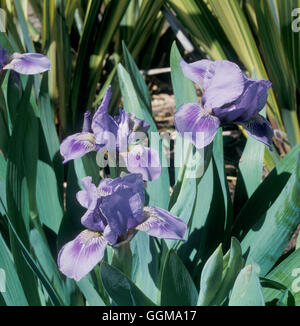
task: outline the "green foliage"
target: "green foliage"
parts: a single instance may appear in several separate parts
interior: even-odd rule
[[[111,266],[103,262],[101,265],[101,275],[105,289],[113,300],[119,305],[128,306],[134,306],[138,305],[147,306],[152,306],[155,304],[141,292],[130,279],[127,278],[123,273]]]
[[[233,287],[229,302],[229,306],[263,306],[265,305],[261,286],[259,280],[257,271],[255,270],[257,266],[252,264],[247,266],[243,268],[237,277]]]
[[[0,234],[0,251],[1,257],[0,255],[1,260],[0,267],[5,271],[6,275],[6,292],[2,295],[6,305],[11,306],[17,305],[20,306],[27,306],[28,304],[26,297],[17,273],[9,250],[6,245],[4,240]]]
[[[201,306],[210,305],[300,305],[299,286],[299,236],[295,251],[283,252],[300,221],[300,154],[298,117],[299,95],[299,34],[293,33],[287,27],[291,22],[290,9],[300,5],[299,1],[273,1],[165,0],[84,1],[78,0],[33,0],[29,3],[42,26],[34,26],[28,17],[25,5],[19,0],[7,0],[0,3],[6,14],[5,32],[0,32],[0,43],[10,52],[43,52],[51,59],[51,71],[42,76],[22,77],[19,82],[11,72],[1,73],[0,106],[0,268],[6,272],[6,292],[0,292],[0,305],[167,305]],[[116,114],[120,97],[125,110],[148,122],[152,132],[157,130],[152,112],[150,92],[140,70],[150,68],[165,26],[165,20],[160,8],[167,4],[188,31],[193,42],[212,59],[238,59],[251,76],[272,80],[273,85],[265,111],[274,127],[287,135],[289,141],[274,139],[274,155],[260,143],[249,138],[241,156],[233,204],[229,191],[225,170],[222,130],[218,131],[213,143],[201,151],[177,137],[175,149],[175,160],[185,163],[180,167],[167,168],[162,139],[149,139],[159,153],[163,167],[160,179],[146,184],[147,204],[168,209],[188,224],[185,241],[167,241],[153,238],[139,231],[131,241],[127,266],[115,263],[113,248],[108,247],[100,265],[78,282],[65,278],[57,267],[57,255],[61,247],[82,229],[80,219],[85,212],[75,198],[82,186],[79,180],[90,175],[96,184],[106,173],[95,164],[95,152],[66,165],[61,164],[60,141],[67,135],[78,131],[82,123],[83,112],[99,104],[109,83],[113,85],[113,98],[110,111]],[[174,42],[170,54],[171,80],[177,110],[183,103],[199,101],[193,82],[184,77],[179,64],[182,55]],[[262,180],[263,163],[271,172]],[[170,184],[173,191],[170,197]]]
[[[296,305],[298,306],[300,301],[299,280],[300,271],[299,268],[299,260],[300,250],[298,249],[284,260],[269,273],[267,274],[266,278],[271,281],[280,282],[278,283],[284,286],[280,288],[272,287],[268,286],[264,287],[263,292],[266,302],[273,302],[281,298],[283,293],[286,291],[290,292]]]
[[[191,306],[196,305],[198,295],[197,290],[189,273],[180,259],[173,250],[170,250],[167,255],[165,260],[162,278],[161,293],[161,305],[166,306]]]

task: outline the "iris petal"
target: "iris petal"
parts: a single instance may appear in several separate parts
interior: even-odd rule
[[[142,174],[144,180],[151,181],[155,180],[160,177],[161,171],[160,157],[157,151],[153,149],[140,145],[136,145],[127,153],[125,153],[121,156],[124,158],[126,166],[129,172]]]
[[[253,137],[257,140],[269,146],[269,147],[272,152],[272,139],[274,132],[272,127],[270,123],[262,116],[258,114],[254,115],[249,121],[240,123],[248,134]]]
[[[65,245],[60,251],[58,257],[58,264],[60,271],[68,277],[74,279],[78,281],[92,270],[98,262],[100,262],[103,257],[107,242],[101,234],[93,231],[85,230],[78,235],[75,239]]]
[[[86,208],[93,208],[95,207],[95,203],[97,199],[97,190],[96,186],[92,183],[92,179],[89,175],[81,180],[81,183],[85,190],[82,190],[78,192],[76,196],[78,201],[81,205],[82,206]]]
[[[84,118],[83,127],[82,131],[84,132],[88,132],[92,133],[91,125],[92,121],[92,113],[90,111],[86,111],[84,114]]]
[[[79,158],[92,151],[95,150],[95,138],[93,134],[91,133],[85,132],[81,132],[83,133],[77,133],[66,138],[62,143],[60,147],[60,152],[63,157],[64,157],[64,162],[62,163],[65,163],[73,159]]]
[[[185,103],[176,111],[174,123],[177,130],[182,136],[187,138],[199,149],[204,147],[211,143],[220,125],[220,120],[216,117],[208,113],[200,104],[196,103]],[[204,137],[197,137],[202,136]]]
[[[247,121],[253,116],[263,109],[267,101],[268,93],[268,89],[271,85],[270,81],[260,79],[256,80],[247,79],[246,83],[246,87],[244,92],[240,98],[231,105],[227,107],[215,108],[213,110],[214,113],[222,122]]]
[[[204,92],[202,100],[205,107],[212,108],[217,108],[227,104],[229,104],[238,99],[242,94],[244,90],[245,79],[243,74],[239,67],[235,64],[231,62],[224,60],[217,60],[210,65],[208,70],[204,78],[203,84]]]
[[[131,174],[127,174],[122,177],[114,178],[116,179],[110,179],[112,180],[110,184],[114,189],[115,190],[120,188],[124,189],[128,189],[134,193],[138,193],[143,199],[143,201],[145,201],[144,194],[145,189],[145,185],[143,181],[142,176],[141,174],[133,173],[129,173]]]
[[[0,69],[1,71],[6,62],[7,58],[7,52],[3,47],[2,49],[0,45]]]
[[[127,112],[120,108],[120,113],[114,118],[118,126],[118,137],[117,142],[119,151],[126,151],[127,147],[132,143],[138,140],[141,140],[141,136],[143,136],[142,139],[146,138],[146,134],[150,126],[146,121],[136,118],[134,114]]]
[[[149,207],[144,207],[144,212],[145,220],[141,224],[136,227],[137,230],[143,231],[147,233],[152,236],[160,238],[173,239],[178,240],[183,239],[186,232],[187,227],[185,223],[177,217],[171,213],[164,209],[156,207]]]
[[[105,217],[102,213],[100,208],[100,204],[101,200],[98,201],[100,202],[96,202],[96,206],[93,208],[89,208],[86,212],[82,217],[81,220],[81,224],[85,226],[87,228],[94,231],[98,231],[102,232],[104,231],[106,226],[107,226],[107,221]]]
[[[213,110],[214,115],[218,117],[222,122],[223,123],[227,123],[237,121],[237,120],[244,112],[238,108],[236,104],[233,104],[227,107],[216,108],[214,109]]]
[[[237,109],[242,112],[241,117],[240,115],[239,121],[247,121],[253,116],[263,109],[267,101],[268,93],[268,89],[271,85],[270,81],[264,80],[254,80],[250,85],[245,91],[241,99],[237,105]]]
[[[112,230],[109,224],[108,223],[106,227],[105,227],[103,235],[110,245],[112,245],[112,246],[116,244],[118,240],[119,235],[120,234],[113,229]]]
[[[206,73],[213,61],[207,60],[206,59],[197,61],[192,63],[188,63],[181,59],[180,61],[180,65],[184,75],[189,79],[196,83],[197,84],[201,87],[203,87],[203,83]]]
[[[50,70],[50,63],[49,59],[45,56],[41,54],[33,53],[27,53],[23,54],[15,53],[11,55],[9,59],[9,63],[2,68],[5,69],[10,69],[15,71],[21,74],[31,75],[41,73]]]
[[[97,144],[106,146],[111,142],[115,143],[117,135],[118,129],[117,123],[115,121],[108,113],[108,106],[110,101],[111,95],[111,86],[109,86],[107,91],[98,109],[95,113],[92,122],[92,129],[95,135]]]
[[[102,213],[106,218],[111,230],[119,235],[126,235],[129,230],[139,224],[143,219],[143,209],[145,200],[144,189],[144,185],[141,174],[129,174],[122,178],[117,178],[113,180],[113,184],[114,190],[112,194],[102,198],[100,208]]]
[[[83,207],[85,207],[89,210],[81,217],[81,223],[86,227],[91,230],[98,231],[103,231],[107,225],[107,221],[105,217],[102,213],[99,207],[101,204],[102,198],[111,194],[113,190],[110,184],[113,179],[108,178],[101,180],[97,188],[92,182],[92,177],[86,177],[81,180],[82,185],[87,190],[79,191],[77,194],[77,199]]]

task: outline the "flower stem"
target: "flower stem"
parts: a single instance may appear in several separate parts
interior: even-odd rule
[[[118,247],[114,247],[114,253],[112,261],[112,265],[117,268],[127,276],[131,279],[132,263],[132,253],[130,247],[130,243],[129,241],[125,243]]]

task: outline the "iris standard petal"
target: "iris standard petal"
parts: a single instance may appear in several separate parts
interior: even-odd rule
[[[7,53],[6,49],[2,48],[1,47],[0,45],[0,71],[1,71],[5,64],[7,59]]]
[[[185,103],[176,111],[174,119],[174,123],[177,130],[181,135],[182,137],[186,137],[188,139],[199,149],[204,147],[211,143],[220,125],[220,120],[216,117],[212,115],[198,103]]]
[[[257,140],[269,146],[269,147],[272,152],[272,139],[274,132],[272,127],[270,123],[262,116],[258,114],[254,115],[249,121],[240,123],[241,125],[249,135],[253,137]]]
[[[100,206],[101,212],[105,217],[112,231],[121,236],[126,235],[129,229],[133,228],[140,223],[144,219],[143,214],[143,209],[145,200],[144,189],[144,185],[141,174],[129,174],[121,178],[114,179],[115,184],[113,193],[110,195],[102,198]]]
[[[120,113],[114,119],[118,127],[117,134],[117,138],[116,142],[118,151],[125,151],[127,148],[129,144],[129,137],[132,131],[130,129],[130,114],[125,111],[121,109],[120,108]]]
[[[127,131],[133,131],[133,132],[137,131],[141,131],[147,133],[148,130],[150,126],[147,122],[143,120],[138,118],[132,113],[126,112],[125,110],[121,109],[120,108],[119,115],[115,116],[115,120],[119,126],[119,127],[128,126]]]
[[[139,225],[135,229],[146,232],[150,235],[160,238],[173,239],[179,240],[183,238],[186,232],[187,228],[186,223],[181,220],[173,214],[164,209],[156,207],[145,207],[144,212],[145,220]]]
[[[155,180],[160,177],[161,173],[161,166],[159,154],[156,150],[140,145],[136,145],[131,148],[129,152],[125,153],[122,153],[122,157],[123,157],[127,168],[129,172],[134,173],[139,173],[143,175],[143,180],[150,181]]]
[[[114,190],[114,179],[108,178],[103,178],[105,179],[101,179],[97,189],[98,193],[98,196],[101,197],[107,196],[112,194]]]
[[[118,138],[117,142],[119,151],[126,151],[128,146],[132,143],[138,140],[144,139],[147,135],[146,134],[150,126],[146,121],[136,118],[134,114],[127,112],[120,108],[120,113],[115,118],[115,120],[118,125]],[[141,135],[143,135],[142,139],[141,139]]]
[[[147,133],[150,127],[149,123],[148,123],[144,120],[137,118],[134,114],[130,114],[130,127],[133,132],[142,132]]]
[[[26,53],[22,54],[18,53],[14,53],[8,58],[9,63],[2,68],[7,70],[10,69],[15,71],[21,74],[31,75],[41,73],[50,70],[50,63],[49,59],[45,56],[41,54],[33,53]]]
[[[103,257],[107,242],[104,238],[100,233],[87,230],[85,230],[78,235],[74,240],[66,244],[60,251],[58,257],[58,266],[60,271],[68,277],[74,279],[78,281],[87,274],[94,268],[96,264],[100,262]]]
[[[82,217],[81,220],[81,224],[85,226],[87,228],[94,231],[98,231],[102,232],[104,231],[106,226],[107,226],[107,221],[105,217],[102,213],[100,208],[101,202],[100,198],[96,203],[96,206],[93,208],[89,208],[86,212]]]
[[[79,158],[83,156],[87,153],[92,151],[95,150],[95,138],[93,134],[91,133],[85,132],[81,132],[83,133],[77,133],[73,135],[67,137],[62,143],[60,147],[60,152],[64,159],[63,163],[65,163],[73,159]]]
[[[108,178],[102,179],[97,188],[92,182],[91,177],[86,177],[81,180],[81,182],[86,191],[79,191],[77,194],[77,198],[81,205],[89,209],[87,211],[81,218],[81,223],[90,230],[99,231],[103,232],[107,225],[107,221],[105,217],[102,213],[100,208],[103,197],[113,194],[113,187],[109,185],[112,183],[113,179]]]
[[[106,198],[104,198],[101,204],[101,210],[103,214],[106,218],[109,225],[111,229],[120,236],[125,236],[129,230],[139,224],[143,219],[143,211],[144,203],[141,197],[138,193],[133,194],[129,191],[125,189],[118,189],[114,194]]]
[[[97,144],[106,146],[108,143],[112,142],[116,143],[117,134],[118,128],[117,124],[113,118],[108,114],[108,106],[110,101],[111,95],[111,86],[109,86],[105,95],[98,109],[95,113],[92,122],[92,130],[95,135],[96,141]]]
[[[224,105],[229,104],[238,99],[242,94],[244,90],[245,79],[243,74],[239,67],[235,64],[226,60],[217,60],[210,65],[208,70],[205,75],[203,82],[203,87],[204,91],[203,94],[202,101],[205,107],[212,108],[218,108]]]
[[[91,112],[90,111],[86,111],[84,114],[84,119],[82,131],[84,132],[88,132],[92,133],[92,127],[91,129],[92,119],[93,117]]]
[[[180,65],[184,75],[189,79],[191,80],[197,84],[201,87],[203,87],[203,83],[206,73],[213,61],[204,59],[192,63],[188,63],[181,59],[180,61]]]
[[[120,188],[127,190],[133,193],[138,193],[144,202],[145,198],[144,194],[145,190],[145,185],[142,178],[142,175],[137,173],[129,173],[131,174],[127,174],[122,177],[114,178],[116,179],[110,179],[112,180],[110,184],[114,189],[115,190],[119,189]]]

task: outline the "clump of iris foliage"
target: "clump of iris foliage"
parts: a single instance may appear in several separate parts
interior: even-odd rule
[[[36,27],[28,17],[25,1],[0,1],[0,44],[0,305],[201,305],[300,305],[299,240],[295,249],[283,253],[300,221],[300,172],[299,127],[297,117],[298,70],[294,70],[296,53],[287,52],[288,39],[296,44],[295,35],[281,32],[285,25],[290,23],[285,15],[293,7],[278,1],[246,1],[242,7],[238,1],[189,1],[129,1],[71,1],[65,0],[29,1],[42,28]],[[174,41],[170,53],[171,81],[177,109],[173,120],[179,138],[188,141],[188,150],[180,142],[176,143],[175,157],[185,157],[183,166],[167,168],[162,140],[149,137],[157,130],[153,117],[149,92],[138,67],[149,68],[159,50],[159,38],[163,38],[165,16],[173,27],[182,24],[189,30],[194,48],[201,47],[209,57],[201,60],[185,60]],[[230,195],[225,172],[222,126],[237,125],[248,138],[240,158],[234,202]],[[99,167],[98,153],[118,164],[103,168]],[[202,172],[191,177],[191,162]],[[197,131],[205,135],[201,144],[197,143]],[[264,164],[270,171],[263,180],[262,173]],[[201,101],[196,95],[195,83],[202,93]],[[113,144],[107,135],[113,135],[116,140]],[[142,132],[145,137],[141,140],[137,132]],[[121,110],[119,103],[121,93],[123,100]],[[121,157],[126,164],[118,166]]]

